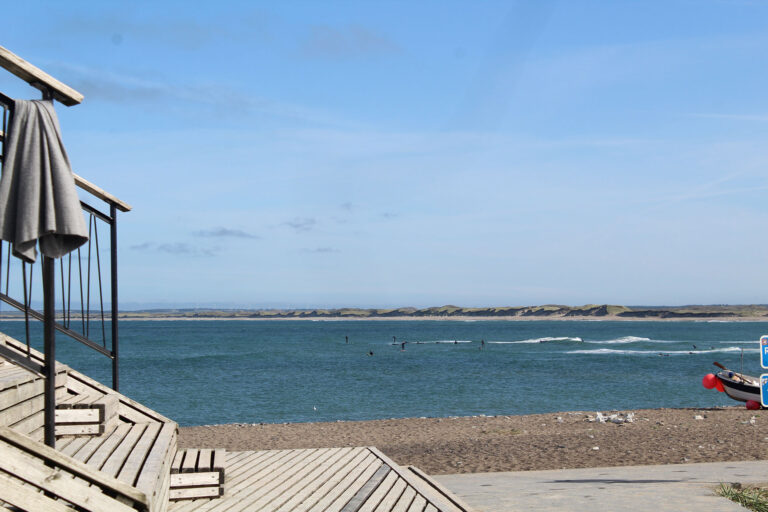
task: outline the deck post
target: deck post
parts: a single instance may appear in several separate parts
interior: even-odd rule
[[[119,387],[118,328],[118,284],[117,261],[117,209],[114,203],[110,202],[110,216],[111,220],[110,225],[111,281],[111,332],[112,344],[111,348],[112,356],[112,388],[117,392]]]
[[[45,377],[44,400],[44,441],[46,445],[55,448],[55,389],[56,381],[55,376],[56,372],[55,367],[56,362],[55,353],[55,290],[54,286],[55,272],[54,260],[47,256],[43,255],[42,267],[43,277],[44,311],[44,369]]]

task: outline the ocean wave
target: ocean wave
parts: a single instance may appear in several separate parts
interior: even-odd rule
[[[669,351],[647,350],[631,350],[611,349],[605,348],[589,350],[574,350],[565,352],[568,354],[596,355],[639,355],[643,356],[664,355],[690,355],[720,353],[728,353],[741,352],[742,348],[734,346],[724,348],[700,350],[675,350]],[[757,348],[752,349],[744,349],[744,352],[753,353],[758,353],[761,351]]]
[[[558,342],[583,342],[582,338],[578,337],[541,337],[543,338],[538,338],[515,341],[489,341],[486,343],[499,344],[531,344],[535,343]]]
[[[607,340],[593,340],[587,341],[587,343],[598,344],[621,344],[638,342],[651,341],[651,338],[635,336],[625,336],[621,337]]]

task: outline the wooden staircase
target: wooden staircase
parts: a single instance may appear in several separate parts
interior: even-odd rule
[[[178,425],[164,417],[62,364],[57,364],[56,449],[43,445],[43,376],[3,359],[0,363],[0,425],[7,427],[0,431],[0,501],[22,510],[58,510],[71,504],[88,511],[137,510],[165,512],[169,504],[171,464],[177,451]],[[27,348],[16,340],[0,334],[0,344],[25,355]],[[78,492],[73,495],[51,484],[55,481],[64,481]],[[30,355],[33,361],[42,360],[42,354],[32,349]],[[77,497],[86,501],[71,501]],[[4,489],[12,489],[7,496]]]

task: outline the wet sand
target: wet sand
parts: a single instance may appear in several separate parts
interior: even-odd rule
[[[376,446],[400,465],[412,464],[431,474],[443,474],[554,469],[698,462],[768,460],[768,410],[748,411],[742,406],[713,409],[643,409],[631,411],[602,411],[602,415],[619,414],[616,421],[625,420],[630,412],[634,414],[633,422],[599,422],[594,411],[553,413],[517,416],[417,418],[348,422],[275,424],[234,424],[180,428],[179,447],[221,447],[231,450],[254,450],[356,446]]]

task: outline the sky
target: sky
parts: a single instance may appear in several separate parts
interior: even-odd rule
[[[768,2],[743,0],[589,1],[286,1],[277,2],[233,1],[207,2],[6,2],[0,44],[84,94],[85,102],[72,108],[57,104],[63,139],[75,172],[134,206],[119,217],[120,300],[123,307],[312,307],[487,306],[607,303],[633,305],[768,303],[768,64]],[[17,98],[35,99],[39,93],[1,69],[0,91]]]

